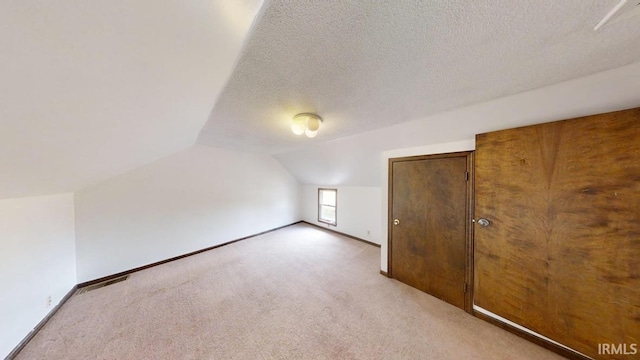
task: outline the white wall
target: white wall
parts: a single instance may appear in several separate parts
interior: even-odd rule
[[[389,173],[388,164],[390,158],[404,157],[408,156],[438,154],[453,152],[475,150],[475,138],[462,141],[431,145],[393,150],[382,152],[381,166],[383,170],[381,178],[382,185],[381,192],[381,228],[380,232],[385,235],[381,244],[381,269],[385,272],[389,270],[387,265],[388,247],[387,233],[388,229],[388,171]]]
[[[0,199],[71,192],[128,171],[191,146],[196,139],[234,70],[253,22],[261,8],[262,0],[227,1],[223,0],[190,1],[122,0],[96,1],[57,0],[52,2],[32,1],[0,1],[0,43],[3,54],[0,58],[0,78],[3,84],[0,101]]]
[[[0,200],[0,288],[2,292],[0,298],[0,358],[9,354],[19,343],[76,284],[73,193],[47,196]],[[46,301],[51,295],[51,305]]]
[[[350,235],[378,244],[380,244],[382,239],[380,231],[381,215],[379,204],[381,193],[381,189],[377,187],[323,186],[310,185],[304,185],[302,188],[302,219],[310,223],[315,224]],[[338,197],[337,202],[337,226],[331,226],[317,221],[318,215],[318,188],[336,188]]]
[[[381,187],[381,269],[387,271],[387,220],[388,158],[406,156],[470,150],[475,148],[474,138],[476,134],[498,130],[631,108],[640,106],[640,62],[623,67],[533,90],[436,114],[387,127],[311,146],[303,149],[277,154],[276,158],[303,184],[324,184],[334,186],[362,186]]]
[[[480,133],[631,108],[640,106],[640,62],[627,66],[533,90],[428,116],[399,124],[327,142],[322,142],[299,150],[277,154],[276,158],[303,184],[318,184],[360,186],[382,186],[379,175],[384,170],[380,167],[379,158],[381,152],[424,145],[449,143],[471,139]]]
[[[77,272],[80,283],[134,268],[299,221],[299,184],[272,156],[199,146],[195,146],[76,193]]]

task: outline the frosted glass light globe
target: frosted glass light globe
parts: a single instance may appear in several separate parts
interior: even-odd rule
[[[295,116],[292,120],[291,127],[293,133],[297,135],[304,133],[307,137],[312,138],[316,136],[320,126],[322,122],[322,118],[315,114],[311,113],[300,113]]]
[[[316,136],[318,132],[317,130],[315,131],[311,131],[310,129],[306,129],[305,132],[304,132],[307,137],[312,138]]]
[[[305,127],[306,118],[307,117],[297,116],[293,118],[291,126],[291,129],[294,134],[299,135],[303,134],[305,131],[306,125]]]
[[[319,129],[321,122],[322,121],[318,118],[314,117],[309,117],[307,120],[306,125],[307,129],[311,131],[316,131]]]

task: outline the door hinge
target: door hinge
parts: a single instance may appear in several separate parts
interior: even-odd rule
[[[469,172],[465,172],[465,180],[468,181],[469,181]]]
[[[463,290],[464,293],[468,292],[467,291],[467,287],[468,289],[467,284],[468,283],[464,283]]]

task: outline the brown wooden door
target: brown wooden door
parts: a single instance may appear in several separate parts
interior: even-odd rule
[[[390,159],[390,261],[389,265],[390,275],[396,279],[463,309],[467,308],[465,295],[467,270],[467,218],[468,194],[467,177],[469,152],[436,156]]]
[[[598,343],[619,344],[640,344],[640,109],[624,111],[478,135],[476,140],[475,171],[476,191],[475,213],[477,218],[487,218],[491,223],[488,227],[475,226],[475,303],[483,308],[594,358],[611,358],[604,354],[598,354]]]

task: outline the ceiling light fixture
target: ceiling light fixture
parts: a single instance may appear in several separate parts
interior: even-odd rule
[[[292,120],[291,128],[293,133],[297,135],[300,135],[304,133],[307,137],[312,138],[316,136],[320,126],[322,122],[322,118],[316,114],[310,113],[301,113],[294,116]]]

